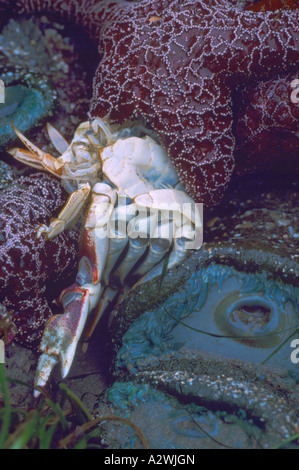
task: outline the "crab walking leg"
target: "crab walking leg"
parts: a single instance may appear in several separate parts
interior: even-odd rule
[[[173,189],[159,189],[135,197],[132,205],[116,209],[119,219],[127,224],[124,232],[129,237],[128,244],[128,249],[119,266],[113,271],[105,269],[104,277],[107,285],[97,306],[93,321],[85,333],[85,342],[82,349],[86,351],[88,342],[99,320],[108,306],[119,293],[118,287],[124,285],[121,291],[122,295],[128,288],[125,284],[127,276],[131,274],[137,279],[152,271],[158,263],[162,273],[163,267],[163,260],[173,244],[173,248],[168,261],[170,269],[186,257],[186,240],[192,240],[195,226],[197,230],[201,228],[201,219],[195,208],[183,206],[183,204],[195,205],[191,198],[181,191]],[[139,261],[147,250],[146,258],[139,265]],[[110,280],[106,276],[111,274]]]
[[[125,289],[120,287],[128,274],[132,268],[138,261],[144,253],[148,245],[148,240],[142,239],[129,239],[129,248],[120,266],[112,275],[114,282],[114,287],[109,287],[109,283],[107,281],[107,286],[102,295],[96,309],[93,320],[85,334],[85,342],[82,349],[85,353],[86,352],[89,339],[92,335],[99,321],[107,308],[113,301],[118,294],[119,296],[120,290],[123,293]],[[110,250],[109,255],[110,257]]]
[[[136,208],[135,204],[126,205],[126,196],[119,194],[118,197],[118,205],[111,216],[109,253],[104,273],[103,279],[107,287],[103,291],[102,295],[93,315],[93,318],[84,336],[84,342],[82,346],[82,351],[86,352],[88,347],[88,343],[98,323],[106,309],[113,301],[119,293],[119,281],[113,283],[114,287],[109,287],[110,276],[119,258],[129,244],[129,248],[128,252],[130,252],[131,240],[128,236],[127,229],[128,223],[136,216]],[[123,260],[122,259],[121,265],[126,264],[127,254]],[[115,279],[115,271],[114,270],[113,276]],[[127,271],[129,269],[127,265],[126,267]]]
[[[148,215],[144,208],[139,208],[134,202],[133,204],[117,207],[113,215],[117,222],[117,233],[113,234],[118,236],[110,240],[109,261],[107,261],[107,266],[105,270],[104,277],[107,286],[102,295],[93,317],[93,320],[85,334],[85,342],[82,349],[84,352],[87,350],[88,342],[94,331],[100,319],[107,308],[119,293],[124,293],[126,286],[121,287],[126,277],[138,262],[148,248],[150,237],[153,233],[157,224],[157,214],[152,215]],[[111,254],[111,248],[116,245],[124,249],[124,244],[128,248],[119,266],[113,271],[115,263]],[[143,209],[137,218],[138,209]],[[118,250],[118,258],[120,254],[120,250]],[[112,256],[115,250],[112,249]]]
[[[197,250],[202,246],[203,236],[203,208],[202,204],[196,203],[186,194],[180,190],[172,189],[160,189],[137,197],[135,201],[138,205],[147,206],[150,204],[154,209],[159,207],[159,201],[168,200],[168,212],[166,205],[163,212],[163,205],[160,206],[162,209],[162,220],[161,227],[156,227],[163,236],[161,242],[166,243],[167,235],[167,229],[165,232],[165,223],[167,227],[167,219],[170,223],[169,227],[173,230],[173,238],[172,245],[167,262],[167,269],[171,269],[182,262],[186,257],[189,250]],[[161,256],[159,261],[156,257],[156,263],[152,263],[150,269],[150,255],[145,263],[136,270],[134,274],[142,276],[134,285],[135,287],[161,275],[164,269],[164,262],[161,250]],[[149,269],[144,269],[147,263]],[[158,245],[157,249],[164,249]],[[172,216],[169,211],[171,208]]]
[[[46,234],[46,239],[52,239],[71,226],[77,219],[84,206],[89,195],[91,190],[89,183],[83,185],[79,185],[79,189],[71,194],[62,210],[59,214],[57,218],[51,219],[49,227],[44,224],[39,226],[37,233],[37,238],[41,238],[40,237],[42,233]]]
[[[108,307],[119,294],[118,288],[106,287],[102,293],[101,297],[97,306],[91,322],[87,330],[85,331],[82,346],[82,352],[86,354],[90,339],[98,323],[102,317],[104,313]]]
[[[88,316],[98,303],[102,293],[104,285],[102,281],[109,248],[109,239],[107,235],[107,229],[116,200],[116,192],[108,184],[98,183],[94,187],[91,201],[91,205],[86,218],[83,246],[78,272],[75,283],[62,292],[59,299],[64,308],[64,313],[50,318],[45,328],[40,347],[41,354],[38,365],[35,383],[36,387],[43,387],[46,383],[54,366],[59,362],[61,363],[61,374],[63,378],[67,375],[72,364],[76,349]],[[38,396],[38,391],[34,394]]]

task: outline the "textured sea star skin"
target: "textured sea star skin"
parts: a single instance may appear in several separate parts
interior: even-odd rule
[[[45,10],[63,14],[87,26],[93,35],[99,38],[103,56],[94,80],[94,94],[90,110],[90,117],[110,115],[112,120],[117,121],[139,117],[145,118],[157,132],[170,155],[188,192],[197,200],[203,202],[208,206],[214,204],[222,197],[235,167],[232,94],[235,89],[252,81],[267,80],[280,74],[298,69],[299,63],[299,10],[289,11],[258,13],[237,10],[224,0],[187,1],[179,0],[146,0],[136,3],[116,2],[89,0],[82,1],[44,0],[18,0],[15,4],[18,11],[35,12]],[[2,0],[2,6],[8,3]]]
[[[271,173],[285,174],[286,172],[299,173],[299,161],[298,157],[299,141],[299,105],[292,102],[290,98],[290,84],[298,78],[298,74],[294,73],[286,76],[283,80],[278,78],[245,87],[239,91],[234,112],[234,134],[236,138],[235,154],[236,158],[236,172],[240,174],[249,173],[267,173],[271,168]]]
[[[62,234],[50,242],[44,238],[36,239],[36,229],[39,224],[47,223],[53,213],[65,203],[65,194],[59,182],[52,178],[40,173],[29,177],[21,177],[6,190],[0,192],[0,301],[11,314],[11,320],[15,325],[15,340],[24,345],[36,347],[41,337],[46,322],[53,314],[47,298],[48,291],[47,287],[67,276],[75,265],[78,252],[78,236],[74,230]]]
[[[215,204],[222,195],[234,169],[234,137],[232,131],[232,89],[254,79],[267,79],[294,64],[299,65],[299,15],[282,12],[275,26],[275,14],[271,13],[255,15],[231,9],[224,1],[196,2],[163,2],[148,2],[138,5],[128,13],[120,14],[101,31],[105,53],[95,78],[94,99],[91,108],[91,116],[109,114],[115,121],[136,115],[145,116],[157,131],[172,158],[187,189],[194,197],[207,205]],[[119,57],[126,66],[126,71],[120,64]],[[162,20],[150,21],[154,16]],[[148,40],[145,48],[145,36]]]
[[[257,3],[253,5],[248,6],[247,10],[256,11],[270,11],[268,10],[274,11],[282,8],[287,9],[294,9],[298,8],[298,5],[296,5],[296,0],[262,0]]]

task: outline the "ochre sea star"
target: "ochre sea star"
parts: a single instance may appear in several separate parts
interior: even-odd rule
[[[298,76],[295,72],[287,75],[284,79],[278,78],[256,84],[250,84],[238,91],[234,111],[234,134],[236,139],[235,156],[236,171],[240,174],[249,173],[255,173],[274,174],[299,173],[299,161],[298,157],[299,147],[299,105],[291,102],[290,95],[297,95],[299,89],[292,92],[290,85],[296,81]]]
[[[88,27],[92,35],[98,38],[103,55],[94,80],[94,93],[90,111],[90,117],[109,115],[114,122],[139,117],[146,119],[156,131],[175,164],[188,192],[197,200],[211,206],[221,198],[235,167],[232,94],[238,88],[251,82],[276,78],[280,74],[297,70],[299,65],[299,10],[259,13],[238,10],[225,0],[186,1],[180,0],[146,0],[136,3],[90,0],[17,0],[13,2],[2,0],[0,6],[4,10],[8,4],[20,12],[48,11],[64,15]]]
[[[5,191],[0,192],[0,296],[1,304],[9,311],[10,320],[15,326],[14,336],[17,341],[27,346],[36,347],[41,337],[46,321],[54,314],[48,300],[53,300],[60,290],[55,291],[53,285],[68,276],[74,267],[78,253],[78,234],[73,230],[61,234],[52,241],[48,241],[44,238],[36,239],[36,227],[40,224],[45,223],[53,213],[59,209],[65,201],[65,194],[60,183],[53,178],[40,173],[27,177],[21,177]]]
[[[273,11],[277,10],[281,8],[288,9],[294,9],[298,8],[298,6],[296,0],[262,0],[257,3],[253,5],[249,5],[247,9],[253,11],[269,11],[269,10]]]

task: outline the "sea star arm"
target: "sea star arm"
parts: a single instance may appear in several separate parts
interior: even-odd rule
[[[226,0],[145,0],[138,2],[82,0],[18,0],[15,5],[29,12],[45,9],[63,13],[88,27],[99,39],[99,46],[103,56],[94,79],[93,98],[90,109],[90,117],[103,117],[109,115],[112,121],[122,122],[127,119],[142,118],[149,122],[162,141],[179,171],[181,177],[191,195],[207,205],[215,204],[221,197],[230,179],[234,165],[234,139],[232,129],[232,97],[235,90],[253,81],[270,79],[282,73],[297,70],[299,63],[299,10],[259,13],[236,9]]]

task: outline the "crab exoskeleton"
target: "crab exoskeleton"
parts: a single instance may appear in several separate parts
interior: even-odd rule
[[[75,354],[76,348],[90,313],[95,312],[84,336],[88,339],[106,308],[119,293],[125,291],[129,279],[140,279],[154,270],[155,275],[162,271],[163,259],[168,258],[168,268],[171,268],[184,259],[189,249],[199,249],[202,241],[202,207],[188,196],[179,182],[177,173],[166,153],[150,130],[137,123],[128,123],[123,126],[111,125],[108,120],[96,119],[91,122],[82,123],[78,128],[70,145],[65,140],[49,123],[48,132],[55,147],[62,155],[56,158],[40,150],[16,129],[17,134],[29,150],[13,149],[9,151],[15,158],[35,168],[46,170],[60,178],[70,195],[64,207],[57,218],[51,220],[49,226],[39,226],[36,236],[52,238],[75,223],[89,200],[89,204],[84,221],[83,239],[78,271],[75,283],[61,293],[59,300],[63,306],[64,313],[52,316],[46,326],[40,346],[41,354],[37,369],[36,386],[41,388],[45,385],[54,366],[61,361],[62,378],[68,374]]]

